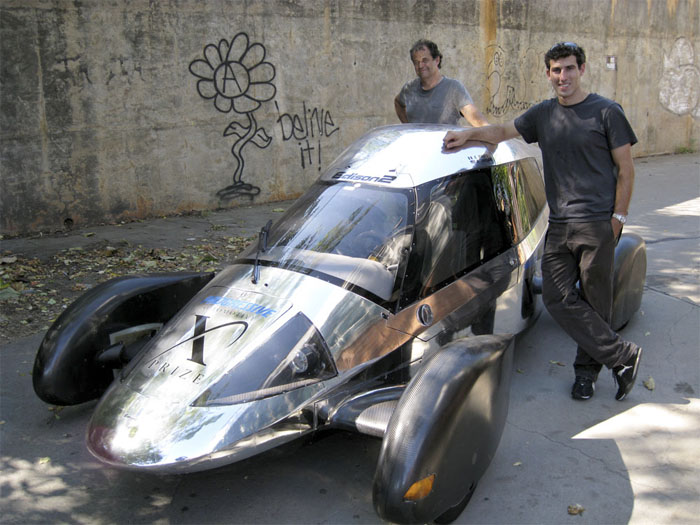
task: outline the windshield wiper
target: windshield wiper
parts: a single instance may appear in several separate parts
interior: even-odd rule
[[[272,224],[272,220],[269,220],[265,226],[260,230],[256,255],[253,272],[252,283],[257,284],[259,277],[259,259],[260,253],[265,253],[267,246],[268,237],[270,228]]]

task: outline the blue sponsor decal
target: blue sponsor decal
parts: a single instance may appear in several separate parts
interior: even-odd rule
[[[255,314],[259,315],[266,318],[275,313],[276,310],[257,304],[236,299],[217,296],[209,296],[203,300],[203,303],[217,305]]]

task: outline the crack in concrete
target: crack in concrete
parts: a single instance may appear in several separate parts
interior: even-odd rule
[[[605,439],[614,441],[620,454],[620,458],[625,468],[624,471],[612,469],[604,459],[599,457],[593,456],[574,446],[554,439],[541,432],[523,428],[507,420],[507,424],[523,432],[539,436],[549,442],[563,447],[581,455],[591,461],[601,464],[605,470],[625,481],[629,482],[631,489],[633,486],[640,487],[645,487],[651,490],[658,490],[658,486],[641,482],[637,480],[633,480],[631,475],[632,471],[625,465],[620,446],[617,440],[613,438],[607,438]],[[667,496],[670,501],[672,498]]]
[[[583,456],[589,460],[594,461],[601,464],[604,469],[624,479],[629,480],[629,476],[625,476],[621,471],[612,469],[609,466],[603,458],[592,456],[579,448],[552,438],[541,432],[524,428],[517,425],[507,420],[507,424],[523,432],[539,436],[552,443],[573,451]]]
[[[652,287],[654,286],[645,285],[644,288],[645,291],[652,291],[658,293],[667,297],[678,301],[683,302],[692,306],[700,306],[700,305],[691,299],[684,297],[680,297],[673,295],[668,292]]]

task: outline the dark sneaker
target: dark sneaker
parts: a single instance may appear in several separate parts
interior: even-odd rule
[[[614,398],[619,401],[623,400],[632,389],[634,385],[637,375],[642,352],[642,348],[638,347],[634,355],[626,362],[622,365],[617,366],[612,369],[613,377],[618,387],[618,390]]]
[[[572,388],[571,394],[573,399],[581,400],[585,400],[589,399],[593,396],[595,389],[595,384],[592,379],[580,376],[576,376],[575,381]]]

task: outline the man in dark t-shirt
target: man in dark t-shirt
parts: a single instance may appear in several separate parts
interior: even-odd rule
[[[571,41],[555,44],[545,55],[546,73],[557,97],[539,103],[514,120],[508,123],[447,133],[444,142],[446,149],[457,149],[471,139],[497,143],[520,135],[527,142],[538,142],[543,158],[545,183],[550,219],[542,262],[543,284],[543,300],[551,315],[579,345],[574,363],[575,379],[571,394],[574,399],[585,400],[593,396],[595,382],[603,364],[611,369],[618,388],[615,399],[623,400],[634,386],[642,351],[640,347],[623,339],[611,329],[614,248],[626,220],[635,176],[631,148],[637,139],[620,106],[613,101],[583,90],[579,82],[585,71],[585,53],[581,47]]]

